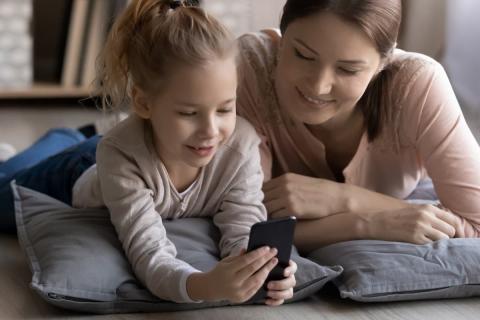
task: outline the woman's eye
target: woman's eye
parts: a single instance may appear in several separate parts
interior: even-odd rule
[[[340,67],[339,70],[343,73],[349,75],[354,75],[358,73],[360,71],[358,70],[353,70],[345,68]]]
[[[295,47],[294,49],[295,55],[299,58],[303,60],[312,61],[314,60],[314,58],[308,57],[299,52]]]

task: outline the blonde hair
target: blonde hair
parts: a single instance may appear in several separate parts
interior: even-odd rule
[[[195,66],[204,64],[214,58],[222,58],[231,53],[234,46],[234,37],[218,20],[208,14],[201,8],[193,5],[187,1],[149,0],[134,0],[117,19],[110,30],[104,49],[100,57],[97,69],[97,80],[100,85],[103,110],[112,109],[129,103],[131,98],[131,90],[134,85],[140,88],[148,94],[156,94],[171,73],[172,64],[186,64]]]

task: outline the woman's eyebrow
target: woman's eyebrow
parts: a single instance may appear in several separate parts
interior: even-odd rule
[[[356,64],[360,64],[364,65],[369,64],[364,60],[338,60],[339,63]]]
[[[360,64],[364,65],[368,64],[367,61],[359,59],[341,59],[343,60],[338,60],[339,63],[356,64]],[[318,52],[309,46],[299,38],[294,38],[294,41],[298,43],[313,53],[313,54],[318,55]]]
[[[309,46],[304,42],[298,38],[294,38],[294,41],[298,42],[301,45],[316,55],[318,55],[318,52],[314,50],[314,49]]]
[[[182,105],[188,107],[205,107],[203,106],[205,105],[196,103],[185,101],[177,101],[177,104]],[[219,104],[222,105],[227,104],[236,100],[236,97],[235,97],[224,100]]]

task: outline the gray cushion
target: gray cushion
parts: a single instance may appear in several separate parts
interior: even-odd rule
[[[73,209],[67,205],[38,192],[11,184],[14,194],[18,236],[21,246],[25,252],[33,274],[31,287],[50,303],[64,308],[99,313],[135,312],[140,311],[174,311],[226,305],[228,302],[180,304],[158,299],[142,286],[136,279],[125,256],[115,231],[110,221],[108,211],[100,209]],[[177,247],[178,257],[202,271],[209,271],[218,261],[218,230],[209,219],[191,218],[165,221],[167,234]],[[325,283],[338,275],[341,271],[340,267],[324,267],[301,257],[295,251],[291,257],[298,264],[297,285],[294,289],[294,296],[289,302],[300,300],[318,291]]]
[[[344,269],[344,273],[333,281],[339,290],[342,297],[364,302],[451,298],[475,296],[480,295],[480,239],[447,239],[424,245],[416,245],[407,243],[367,240],[348,241],[327,246],[311,253],[310,258],[323,265],[341,265]]]

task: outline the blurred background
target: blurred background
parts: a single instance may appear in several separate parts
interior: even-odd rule
[[[96,86],[94,79],[94,67],[95,59],[103,43],[112,19],[126,4],[128,0],[0,0],[0,142],[8,142],[21,151],[51,127],[78,127],[98,120],[102,115],[90,97]],[[480,0],[404,0],[403,22],[398,47],[426,54],[441,62],[449,75],[468,123],[478,141],[480,137],[480,63],[477,58],[480,47],[480,20],[477,16],[480,11]],[[218,17],[237,35],[252,31],[278,26],[284,0],[200,0],[201,5]]]

